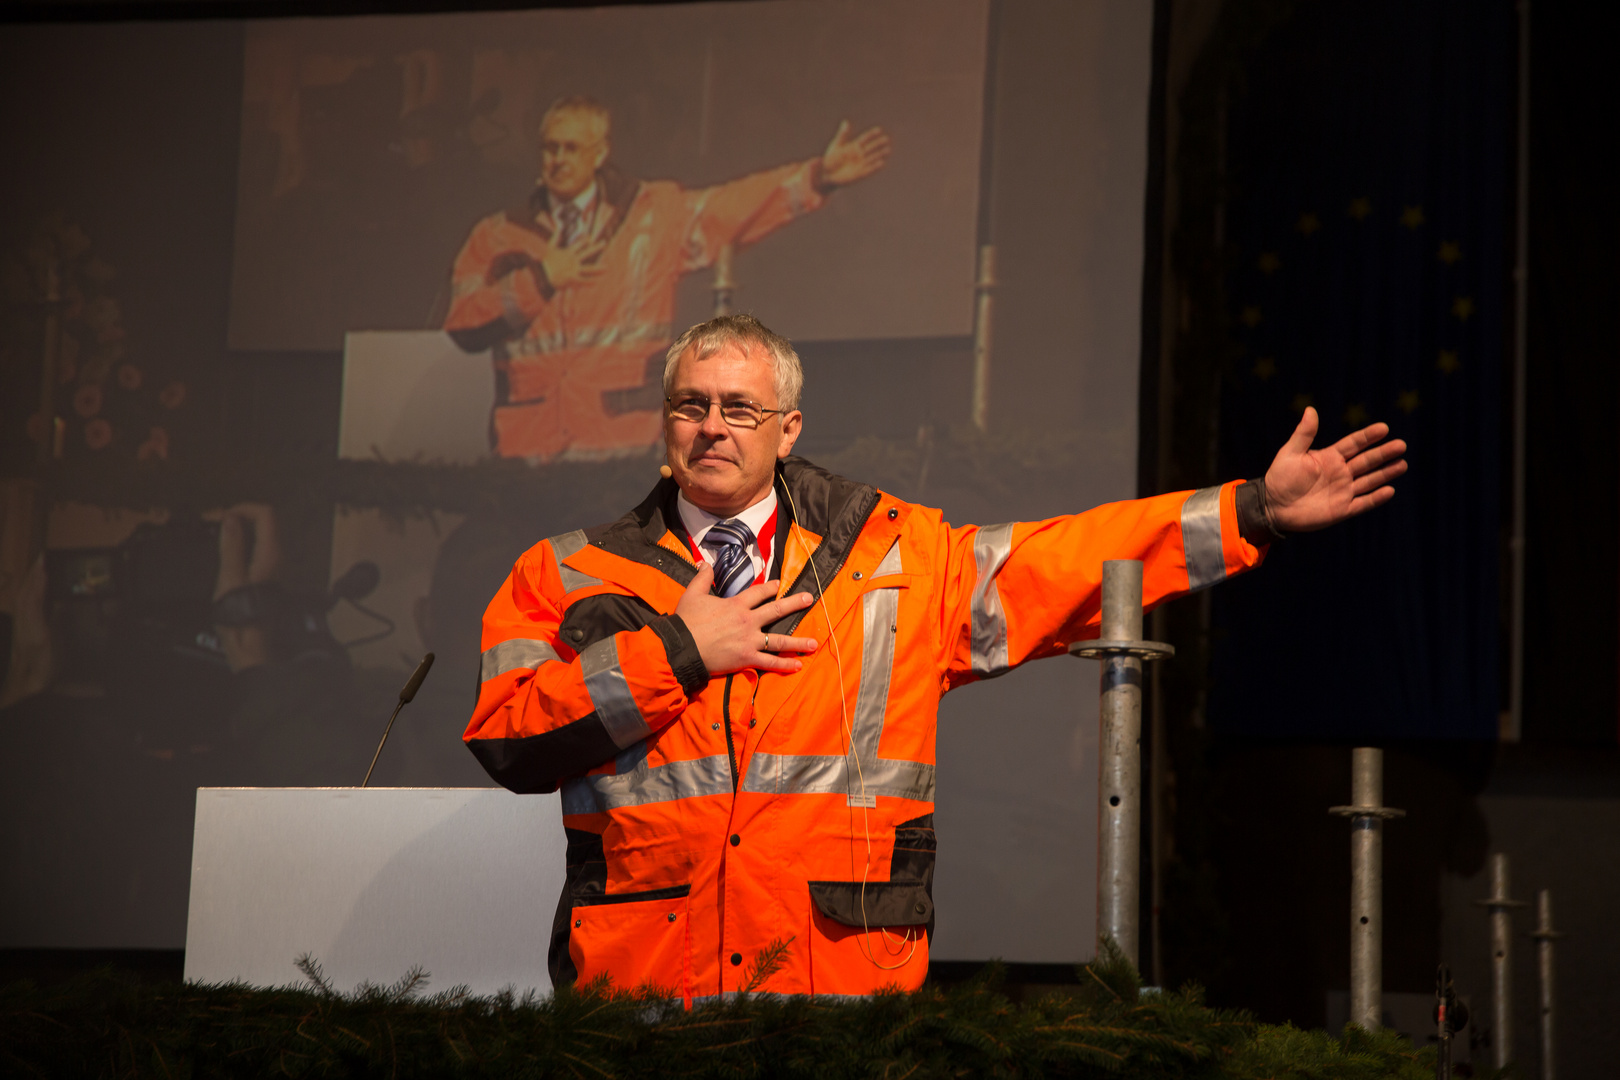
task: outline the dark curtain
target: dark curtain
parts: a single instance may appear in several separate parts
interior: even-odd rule
[[[1409,442],[1411,469],[1392,504],[1329,532],[1295,537],[1273,547],[1264,571],[1217,589],[1212,608],[1211,724],[1221,734],[1322,739],[1494,738],[1503,697],[1503,534],[1507,493],[1512,164],[1516,74],[1514,17],[1508,0],[1321,0],[1300,3],[1254,57],[1228,103],[1226,282],[1233,346],[1224,364],[1218,451],[1221,475],[1260,477],[1308,403],[1321,415],[1320,447],[1375,419]]]
[[[1524,736],[1527,741],[1613,745],[1616,739],[1620,637],[1620,428],[1615,419],[1620,406],[1620,216],[1613,163],[1620,154],[1614,43],[1620,32],[1620,9],[1573,0],[1534,0],[1531,36],[1530,316],[1528,322],[1528,461]]]

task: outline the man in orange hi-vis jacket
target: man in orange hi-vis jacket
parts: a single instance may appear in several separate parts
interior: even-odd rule
[[[1387,482],[1405,472],[1404,445],[1376,423],[1323,450],[1311,450],[1318,417],[1309,409],[1263,479],[1119,503],[1043,521],[952,528],[940,514],[790,456],[801,427],[799,362],[790,345],[748,316],[726,316],[690,329],[670,348],[664,381],[668,473],[639,506],[614,523],[541,541],[521,557],[485,613],[480,696],[464,739],[492,776],[515,792],[562,792],[568,879],[553,924],[549,967],[557,986],[606,974],[621,988],[651,983],[689,1003],[748,987],[754,958],[785,942],[785,961],[754,989],[792,994],[865,995],[889,983],[912,989],[924,982],[933,916],[935,726],[941,694],[1098,635],[1103,560],[1144,560],[1143,599],[1150,607],[1258,565],[1267,544],[1283,532],[1318,529],[1383,503],[1394,494]]]
[[[661,422],[663,358],[671,340],[677,282],[683,274],[710,265],[725,246],[749,244],[823,204],[832,190],[865,179],[885,165],[890,141],[878,127],[852,138],[846,121],[821,155],[704,189],[687,190],[670,181],[633,181],[609,166],[611,114],[589,98],[572,97],[553,104],[540,123],[541,177],[527,204],[480,220],[455,260],[446,331],[467,352],[494,351],[497,381],[490,436],[497,455],[532,459],[601,459],[646,451],[657,442]]]

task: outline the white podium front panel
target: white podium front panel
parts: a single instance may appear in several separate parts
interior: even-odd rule
[[[478,995],[510,987],[548,992],[547,941],[565,873],[565,842],[558,795],[519,795],[493,788],[200,788],[197,797],[184,977],[205,982],[240,980],[263,987],[303,982],[294,960],[306,952],[319,961],[334,987],[347,992],[363,981],[391,984],[417,964],[430,973],[429,994],[464,982]]]

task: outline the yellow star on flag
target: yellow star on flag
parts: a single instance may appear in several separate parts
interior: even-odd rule
[[[1444,241],[1439,246],[1437,257],[1440,261],[1448,265],[1453,265],[1463,257],[1459,243],[1452,241]]]
[[[1451,307],[1451,313],[1462,321],[1467,321],[1475,311],[1475,304],[1471,297],[1459,296],[1454,301]]]
[[[1409,415],[1420,406],[1420,396],[1416,389],[1401,392],[1398,396],[1396,402],[1396,408]]]
[[[1252,374],[1263,382],[1267,380],[1278,372],[1274,358],[1266,356],[1258,359],[1252,368]]]
[[[1348,406],[1344,412],[1344,420],[1347,425],[1357,429],[1366,425],[1369,419],[1369,413],[1362,404],[1356,403]]]
[[[1425,222],[1424,214],[1421,205],[1404,206],[1400,220],[1401,224],[1407,228],[1415,230]]]
[[[1307,393],[1298,393],[1293,398],[1291,404],[1292,409],[1296,413],[1302,414],[1306,408],[1314,405],[1314,399],[1312,395]]]
[[[1271,274],[1281,267],[1282,263],[1277,253],[1273,252],[1265,252],[1258,258],[1258,268],[1264,273]]]
[[[1454,374],[1462,365],[1456,350],[1440,350],[1436,366],[1438,370],[1447,375]]]
[[[1308,238],[1321,228],[1321,221],[1314,212],[1305,212],[1299,215],[1296,225],[1297,230]]]
[[[1372,213],[1372,206],[1370,198],[1363,196],[1352,199],[1346,212],[1353,218],[1359,221],[1364,219]]]
[[[1256,305],[1248,305],[1243,308],[1241,314],[1241,321],[1247,326],[1252,328],[1258,325],[1261,320],[1261,309]]]

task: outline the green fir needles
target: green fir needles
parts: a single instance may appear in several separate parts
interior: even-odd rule
[[[415,969],[391,986],[364,985],[349,993],[338,992],[312,957],[298,960],[309,985],[266,990],[242,985],[140,984],[106,970],[54,989],[16,982],[0,990],[0,1073],[10,1076],[141,1078],[312,1077],[560,1077],[575,1080],[691,1077],[752,1078],[1136,1077],[1425,1079],[1433,1074],[1434,1057],[1393,1034],[1347,1029],[1344,1037],[1255,1024],[1246,1014],[1207,1007],[1197,986],[1143,997],[1136,970],[1113,949],[1082,969],[1080,986],[1017,1005],[1000,992],[1001,971],[995,964],[969,983],[843,1002],[757,993],[793,946],[790,938],[761,951],[748,971],[745,993],[691,1010],[653,988],[619,991],[602,981],[550,995],[474,997],[461,986],[428,997],[426,973]]]

